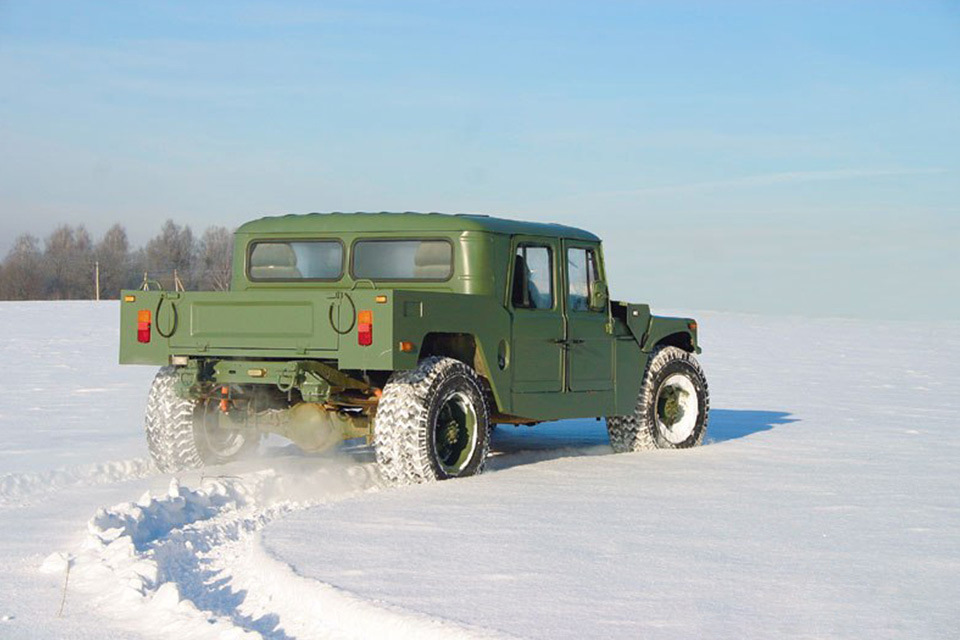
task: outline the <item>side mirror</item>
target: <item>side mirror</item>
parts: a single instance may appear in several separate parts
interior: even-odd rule
[[[606,310],[609,298],[608,288],[605,282],[600,280],[594,282],[591,290],[590,301],[590,309],[594,311],[601,311]]]

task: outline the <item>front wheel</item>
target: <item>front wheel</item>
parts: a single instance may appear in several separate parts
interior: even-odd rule
[[[159,370],[152,384],[145,413],[145,427],[148,449],[157,468],[164,472],[175,472],[229,462],[256,448],[260,439],[258,434],[239,429],[224,428],[221,424],[218,403],[214,401],[195,401],[179,397],[176,393],[175,386],[177,376],[175,367],[164,367]]]
[[[617,453],[661,448],[666,449],[688,448],[701,444],[707,428],[709,412],[709,390],[703,370],[693,355],[676,347],[659,347],[651,356],[644,376],[634,413],[624,416],[613,416],[606,418],[611,445]]]
[[[471,367],[452,358],[430,357],[423,360],[415,370],[395,372],[383,390],[375,418],[374,443],[379,470],[384,479],[393,484],[412,484],[475,475],[482,472],[489,449],[489,410],[482,382]]]

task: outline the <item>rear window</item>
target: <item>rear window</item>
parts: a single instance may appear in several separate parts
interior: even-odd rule
[[[453,246],[449,241],[440,239],[405,240],[361,240],[356,242],[353,248],[352,269],[353,277],[374,280],[424,280],[443,281],[449,279],[453,273]]]
[[[338,241],[329,240],[325,241],[282,241],[257,242],[253,244],[248,261],[248,276],[253,281],[273,280],[281,281],[300,280],[339,280],[343,274],[343,245]]]

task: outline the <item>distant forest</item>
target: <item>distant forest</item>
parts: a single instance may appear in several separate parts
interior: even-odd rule
[[[224,227],[214,226],[207,228],[198,239],[188,226],[180,226],[168,219],[159,233],[143,247],[131,248],[125,228],[116,223],[96,243],[84,226],[61,225],[41,241],[35,236],[26,233],[18,237],[0,265],[0,300],[45,300],[96,299],[99,272],[99,299],[117,299],[121,289],[137,289],[143,284],[145,272],[149,280],[158,282],[166,289],[175,289],[175,277],[188,289],[223,290],[229,288],[232,266],[232,231]]]

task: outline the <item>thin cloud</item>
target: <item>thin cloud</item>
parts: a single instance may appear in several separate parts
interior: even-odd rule
[[[669,194],[688,193],[714,190],[826,181],[838,181],[880,177],[942,174],[948,172],[943,168],[923,168],[921,169],[852,169],[817,171],[796,171],[754,175],[722,180],[706,181],[651,187],[629,190],[613,191],[590,194],[594,196],[630,196],[654,194]]]

